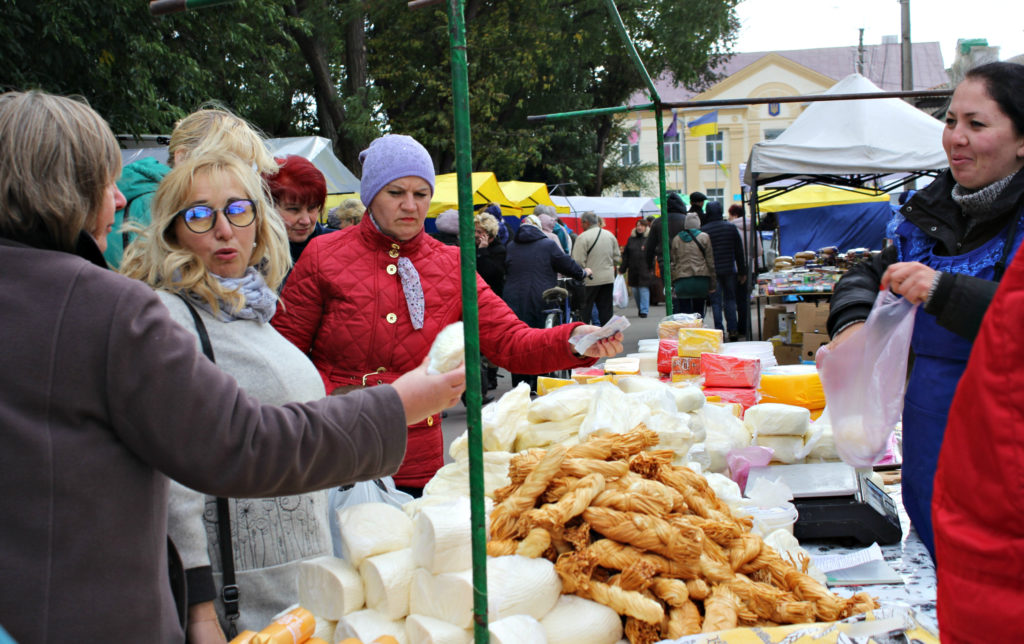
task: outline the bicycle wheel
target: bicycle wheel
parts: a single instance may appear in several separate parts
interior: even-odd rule
[[[552,328],[558,326],[562,323],[562,316],[560,311],[549,311],[545,318],[544,328],[547,329]]]
[[[546,313],[544,328],[549,329],[561,325],[563,322],[563,316],[561,311],[557,310],[553,310]],[[545,374],[551,377],[563,379],[568,379],[571,375],[571,371],[566,369],[567,370],[558,370]]]

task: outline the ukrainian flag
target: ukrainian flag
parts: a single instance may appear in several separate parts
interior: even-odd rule
[[[698,137],[718,134],[718,126],[717,122],[718,116],[718,111],[714,110],[695,120],[688,122],[687,126],[689,130],[690,135],[694,137]]]

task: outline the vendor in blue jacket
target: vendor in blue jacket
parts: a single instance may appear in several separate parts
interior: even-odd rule
[[[1024,237],[1024,110],[1024,65],[1002,62],[973,67],[956,89],[946,115],[942,141],[950,166],[934,182],[911,197],[889,225],[888,236],[894,243],[869,262],[855,266],[836,284],[827,327],[834,347],[862,328],[880,288],[888,288],[918,305],[911,348],[914,359],[904,400],[902,490],[905,509],[922,540],[934,558],[931,518],[932,487],[949,408],[981,323],[1003,273]]]

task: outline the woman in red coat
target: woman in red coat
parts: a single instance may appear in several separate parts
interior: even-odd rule
[[[304,251],[287,282],[273,325],[302,351],[308,353],[323,378],[328,392],[343,393],[351,389],[388,383],[422,363],[437,333],[462,317],[459,249],[440,243],[422,231],[434,186],[434,167],[428,151],[412,137],[390,134],[372,142],[359,156],[363,166],[360,197],[369,207],[361,223],[339,232],[315,238]],[[606,339],[581,355],[575,354],[568,338],[591,332],[595,327],[575,324],[549,329],[531,329],[477,276],[480,351],[494,363],[515,373],[533,374],[593,364],[598,357],[614,355],[622,350],[621,335]],[[443,464],[443,441],[439,414],[409,428],[406,457],[394,481],[415,496]]]

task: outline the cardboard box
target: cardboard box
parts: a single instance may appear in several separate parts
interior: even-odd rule
[[[802,343],[802,334],[796,328],[796,314],[793,312],[786,312],[778,315],[779,333],[778,335],[782,337],[785,344],[789,344],[798,345]]]
[[[814,361],[816,352],[820,346],[829,342],[829,336],[824,333],[803,333],[802,351],[801,356],[804,361]]]
[[[814,303],[815,302],[803,302],[796,304],[796,330],[805,333],[826,333],[828,328],[826,328],[830,307],[827,302]]]
[[[780,365],[795,364],[800,364],[802,355],[802,345],[793,345],[780,343],[776,344],[774,344],[774,351],[777,361]]]
[[[764,308],[764,319],[762,327],[762,338],[766,339],[779,334],[778,316],[786,312],[785,306],[780,305],[769,305]]]

